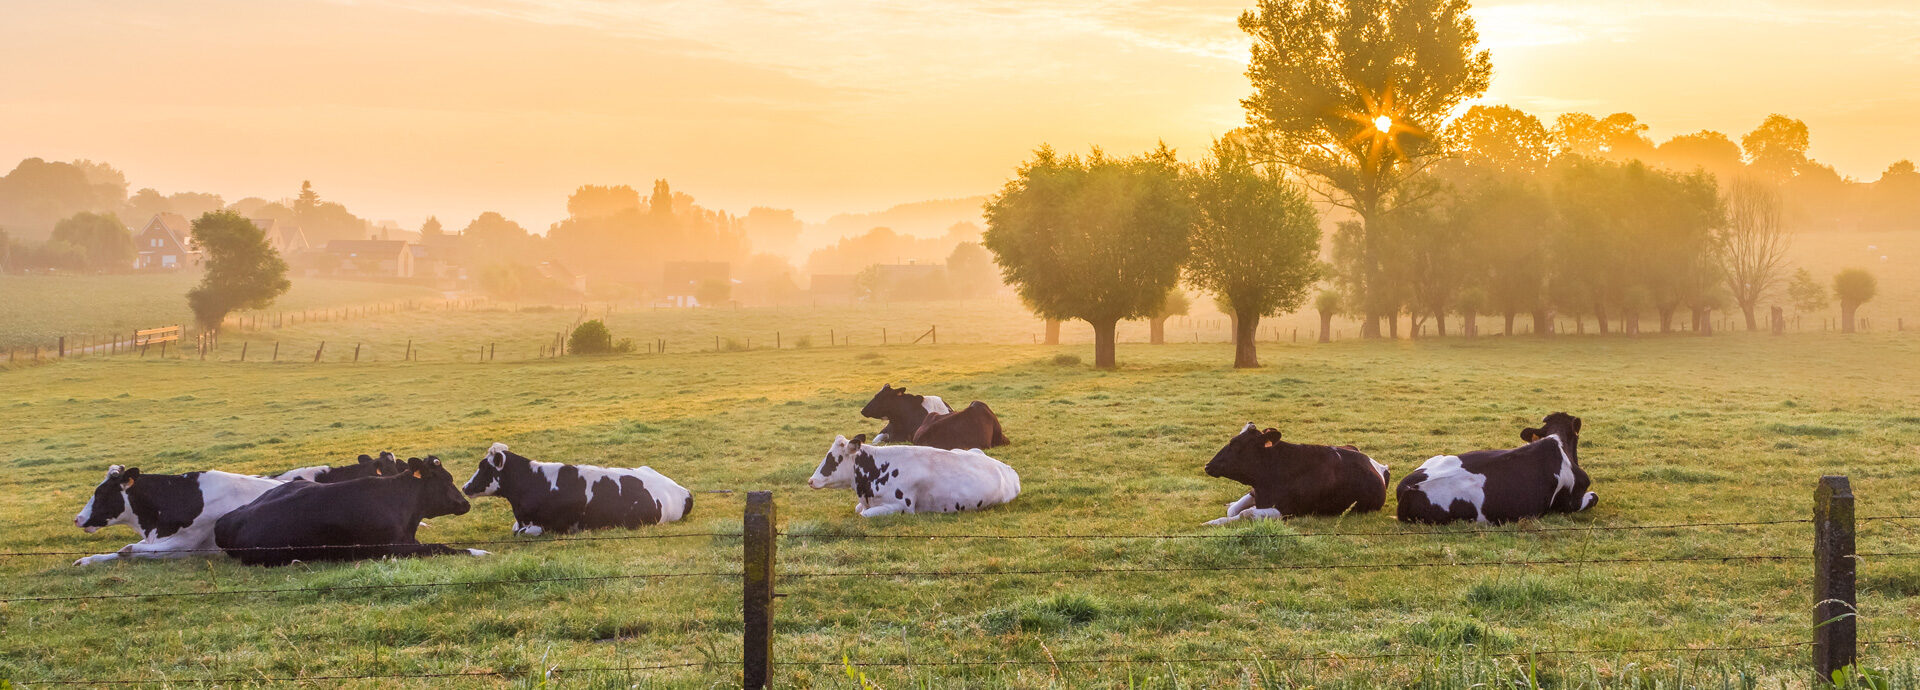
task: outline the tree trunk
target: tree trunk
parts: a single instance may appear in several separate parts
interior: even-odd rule
[[[1380,316],[1377,312],[1369,312],[1363,320],[1361,330],[1362,337],[1368,339],[1376,339],[1381,337]]]
[[[1045,329],[1044,344],[1049,345],[1060,345],[1060,335],[1061,321],[1049,319],[1045,323]]]
[[[1321,343],[1327,343],[1331,342],[1331,322],[1334,315],[1332,312],[1320,312],[1320,330],[1318,340]]]
[[[1773,306],[1770,311],[1769,326],[1772,335],[1784,335],[1786,324],[1783,307]]]
[[[1399,338],[1398,331],[1399,320],[1398,319],[1398,312],[1384,316],[1386,317],[1388,325],[1388,333],[1389,339],[1393,339],[1397,340]]]
[[[1168,317],[1163,316],[1150,318],[1150,344],[1159,345],[1165,343],[1165,323]]]
[[[1235,357],[1234,368],[1256,368],[1260,366],[1257,359],[1256,347],[1258,315],[1251,315],[1247,317],[1235,319]]]
[[[1605,335],[1609,334],[1609,325],[1607,313],[1605,306],[1596,303],[1595,308],[1600,335]]]
[[[1116,369],[1115,354],[1116,332],[1117,320],[1107,320],[1103,322],[1090,322],[1095,332],[1095,367],[1101,369]]]
[[[1758,332],[1758,322],[1756,316],[1757,305],[1750,303],[1740,305],[1744,315],[1746,327],[1749,332]]]
[[[1856,311],[1859,305],[1858,303],[1854,303],[1842,300],[1841,304],[1842,314],[1842,333],[1856,333]]]
[[[1547,310],[1536,310],[1532,312],[1532,321],[1534,334],[1541,337],[1550,336],[1553,332],[1553,327],[1551,315]]]
[[[1712,335],[1712,330],[1711,309],[1695,307],[1691,309],[1692,315],[1692,328],[1696,335],[1707,336]]]
[[[1672,326],[1672,319],[1674,308],[1670,306],[1657,308],[1659,319],[1659,329],[1662,334],[1667,334],[1671,332]]]
[[[1637,337],[1639,334],[1640,316],[1638,311],[1630,311],[1623,314],[1622,318],[1621,331],[1625,334],[1631,337]]]
[[[1446,316],[1444,312],[1435,311],[1434,318],[1437,336],[1443,338],[1447,336]]]
[[[1504,312],[1504,328],[1503,335],[1508,336],[1514,335],[1514,325],[1516,316],[1516,312],[1512,310],[1508,310]]]

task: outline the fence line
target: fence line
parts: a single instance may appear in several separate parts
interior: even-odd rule
[[[983,666],[1016,665],[1110,665],[1216,663],[1311,662],[1320,661],[1359,661],[1402,658],[1418,658],[1441,659],[1447,657],[1430,653],[1410,653],[1337,654],[1298,656],[1260,656],[1198,657],[1159,659],[1123,659],[1111,658],[1089,659],[902,661],[806,661],[786,660],[776,661],[776,665],[809,666],[837,666],[843,664],[856,667]],[[1561,655],[1599,656],[1619,654],[1652,653],[1696,653],[1753,651],[1811,647],[1813,642],[1800,642],[1746,646],[1669,647],[1653,648],[1564,649],[1499,652],[1476,650],[1473,655],[1487,657],[1515,657]]]
[[[740,537],[741,533],[713,532],[646,534],[603,536],[560,537],[549,539],[508,539],[435,542],[447,546],[512,545],[532,545],[576,542],[619,541],[703,537]],[[170,553],[220,553],[236,551],[262,551],[266,550],[387,548],[419,545],[416,543],[392,543],[384,544],[317,545],[292,547],[280,546],[252,547],[167,549],[142,551],[141,554]],[[99,555],[100,551],[43,551],[39,552],[0,552],[0,558],[21,557]]]
[[[348,680],[447,678],[458,677],[506,677],[521,675],[503,671],[478,671],[307,676],[252,677],[240,676],[213,678],[119,679],[67,679],[28,681],[12,681],[18,685],[121,685],[251,683],[261,682],[284,683]],[[630,665],[603,667],[551,667],[541,670],[547,676],[570,673],[606,673],[672,669],[714,665],[713,662],[688,662],[684,663],[634,666]]]
[[[1517,529],[1477,528],[1473,529],[1383,532],[1325,532],[1282,534],[1257,534],[1235,533],[1207,534],[944,534],[845,534],[780,532],[779,537],[794,539],[849,540],[864,539],[968,539],[1047,540],[1065,539],[1082,540],[1129,539],[1233,539],[1238,540],[1331,537],[1405,537],[1410,536],[1433,537],[1509,534],[1518,535],[1570,532],[1656,530],[1709,527],[1740,527],[1812,523],[1810,519],[1731,522],[1708,522],[1641,525],[1552,527]],[[1859,518],[1863,519],[1916,519],[1920,518],[1890,518]]]
[[[785,577],[806,578],[845,577],[968,577],[998,575],[1097,574],[1175,572],[1313,571],[1326,570],[1371,570],[1397,568],[1477,567],[1498,566],[1520,567],[1633,563],[1638,564],[1719,561],[1811,561],[1812,555],[1746,555],[1628,558],[1618,559],[1559,559],[1441,562],[1350,563],[1311,565],[1133,567],[1026,570],[917,571],[865,571],[795,572],[783,573]],[[1855,557],[1907,555],[1906,554],[1855,554]]]

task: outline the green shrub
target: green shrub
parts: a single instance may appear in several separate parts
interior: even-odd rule
[[[602,321],[596,319],[580,324],[569,337],[567,347],[569,352],[575,354],[606,354],[614,351],[612,335]]]

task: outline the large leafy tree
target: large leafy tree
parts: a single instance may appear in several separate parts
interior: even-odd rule
[[[1097,150],[1085,157],[1058,154],[1043,146],[985,206],[988,227],[981,239],[1021,298],[1044,319],[1085,319],[1095,330],[1095,367],[1115,367],[1115,328],[1120,320],[1149,316],[1176,282],[1187,255],[1194,211],[1172,151],[1163,146],[1151,153],[1129,158],[1110,157]]]
[[[1553,153],[1552,137],[1540,121],[1532,115],[1513,107],[1501,105],[1475,105],[1448,125],[1446,132],[1449,147],[1470,167],[1503,174],[1525,174],[1537,172],[1551,160]]]
[[[236,310],[265,308],[290,287],[287,264],[269,244],[263,231],[246,218],[231,210],[206,213],[192,223],[192,237],[205,254],[205,271],[199,284],[188,292],[187,298],[196,320],[203,329],[217,332],[227,315]]]
[[[123,270],[131,267],[136,250],[131,233],[125,225],[112,213],[81,212],[58,222],[53,230],[50,240],[72,244],[85,252],[87,267],[92,270]]]
[[[1466,0],[1261,0],[1238,21],[1253,42],[1248,74],[1255,92],[1242,102],[1251,123],[1263,137],[1268,155],[1302,173],[1326,199],[1360,216],[1356,268],[1374,274],[1386,270],[1381,259],[1390,244],[1378,224],[1394,205],[1408,201],[1405,183],[1445,153],[1436,134],[1452,109],[1487,90],[1491,74],[1491,55],[1478,47],[1478,34]],[[1376,337],[1387,300],[1349,292],[1366,311],[1363,332]],[[1364,288],[1385,282],[1370,274],[1351,281],[1351,286]]]
[[[1805,122],[1779,114],[1771,114],[1755,129],[1742,137],[1741,145],[1745,150],[1753,172],[1779,180],[1790,178],[1810,163],[1806,154],[1810,144],[1810,131]]]
[[[1215,141],[1211,157],[1197,165],[1190,180],[1198,218],[1191,242],[1193,253],[1185,271],[1189,284],[1213,294],[1228,307],[1234,318],[1235,364],[1237,368],[1257,367],[1256,336],[1260,317],[1297,309],[1318,277],[1319,230],[1316,213],[1303,192],[1287,180],[1279,169],[1254,163],[1246,146],[1229,137]]]
[[[1840,271],[1833,280],[1833,293],[1838,298],[1842,312],[1842,330],[1846,333],[1853,333],[1856,329],[1856,314],[1858,307],[1874,298],[1877,294],[1877,281],[1872,274],[1862,269],[1853,268]]]

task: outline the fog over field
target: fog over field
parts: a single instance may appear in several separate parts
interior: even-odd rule
[[[0,15],[0,383],[0,689],[46,685],[689,688],[1555,688],[1582,689],[1920,688],[1920,129],[1920,9],[1885,0],[1600,4],[1550,0],[1298,0],[594,3],[565,0],[409,0],[398,2],[13,3]]]

